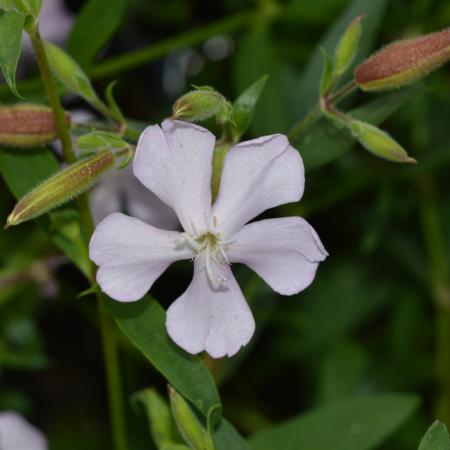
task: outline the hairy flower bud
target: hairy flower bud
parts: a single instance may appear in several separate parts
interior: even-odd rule
[[[102,152],[81,160],[69,166],[51,177],[39,185],[20,199],[7,219],[7,226],[13,226],[37,217],[45,213],[70,200],[88,189],[98,180],[100,176],[114,165],[115,159],[114,153],[110,151],[104,151]]]
[[[223,123],[229,120],[232,114],[232,107],[222,94],[209,87],[201,87],[180,97],[173,105],[173,118],[194,122],[202,121],[215,116],[219,123]]]
[[[358,85],[362,90],[369,91],[385,90],[400,87],[409,84],[426,75],[450,59],[450,28],[442,31],[396,42],[383,48],[357,67],[354,74]]]
[[[349,126],[354,137],[368,150],[378,157],[394,162],[416,163],[416,160],[408,156],[407,152],[387,133],[373,125],[361,121],[353,120]]]
[[[363,15],[359,15],[351,22],[342,36],[336,48],[334,58],[334,76],[339,77],[344,74],[354,60],[358,50],[358,46],[362,31],[361,21],[364,17]]]
[[[52,141],[58,137],[58,129],[51,109],[45,106],[30,104],[19,104],[15,105],[5,106],[0,107],[0,144],[9,146],[20,147],[28,147],[43,144]],[[70,126],[70,114],[65,112],[66,121]]]

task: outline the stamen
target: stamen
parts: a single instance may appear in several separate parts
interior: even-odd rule
[[[195,239],[192,238],[189,234],[185,233],[183,233],[179,239],[177,241],[178,243],[183,245],[184,244],[188,245],[194,252],[199,253],[201,250],[201,246],[197,243]]]
[[[222,246],[222,245],[219,244],[219,248],[222,255],[228,265],[231,265],[230,261],[229,261],[227,256]]]
[[[206,271],[209,279],[213,288],[216,289],[220,286],[216,282],[221,280],[220,279],[215,277],[212,270],[210,262],[210,258],[211,254],[210,252],[209,245],[207,245],[205,253],[205,261]]]

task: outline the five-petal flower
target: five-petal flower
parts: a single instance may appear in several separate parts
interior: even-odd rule
[[[175,211],[183,228],[183,232],[162,230],[120,213],[111,214],[98,225],[90,243],[90,257],[98,265],[97,280],[102,290],[114,299],[126,302],[140,299],[169,265],[178,260],[194,259],[194,277],[188,288],[168,309],[166,320],[167,332],[177,344],[194,355],[204,350],[214,357],[232,356],[251,339],[255,327],[253,316],[232,273],[230,263],[243,263],[250,267],[277,292],[284,295],[292,295],[306,288],[313,280],[319,263],[326,258],[327,253],[313,228],[303,218],[291,217],[248,222],[266,210],[282,204],[300,200],[304,187],[304,169],[301,157],[284,135],[272,135],[241,143],[231,148],[225,158],[218,196],[213,206],[211,199],[212,162],[215,138],[208,130],[186,122],[167,120],[161,126],[150,126],[144,131],[139,140],[133,164],[134,174],[144,185]]]

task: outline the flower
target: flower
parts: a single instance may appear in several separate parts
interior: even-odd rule
[[[189,123],[167,119],[161,126],[150,126],[144,131],[139,140],[133,164],[134,175],[150,190],[175,211],[184,231],[180,232],[162,230],[120,213],[111,214],[97,226],[90,243],[90,258],[98,265],[97,280],[102,290],[115,300],[126,302],[140,299],[169,265],[178,260],[194,259],[194,276],[188,288],[168,309],[166,319],[168,334],[181,347],[193,355],[205,350],[213,357],[231,356],[249,342],[255,327],[253,316],[231,271],[230,263],[243,263],[250,267],[277,292],[284,295],[292,295],[306,288],[313,280],[319,263],[326,258],[327,253],[313,228],[301,217],[292,217],[263,220],[247,224],[250,220],[270,208],[301,199],[304,187],[304,169],[301,157],[284,135],[272,135],[241,143],[232,147],[225,158],[219,191],[214,206],[211,200],[211,185],[212,165],[215,137],[206,129]]]
[[[11,411],[0,412],[0,450],[48,450],[47,442],[44,436],[41,432],[31,425],[18,413]]]

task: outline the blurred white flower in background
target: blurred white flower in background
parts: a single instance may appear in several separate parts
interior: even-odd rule
[[[46,439],[42,432],[37,429],[27,422],[26,419],[19,414],[13,411],[7,411],[3,412],[0,412],[0,450],[47,450],[48,447]]]
[[[145,222],[158,227],[174,229],[178,227],[178,220],[173,210],[160,200],[157,196],[150,192],[141,184],[133,174],[131,164],[123,169],[109,172],[103,177],[98,185],[91,191],[89,196],[91,208],[95,224],[99,222],[108,215],[114,212],[122,211],[140,219]]]

